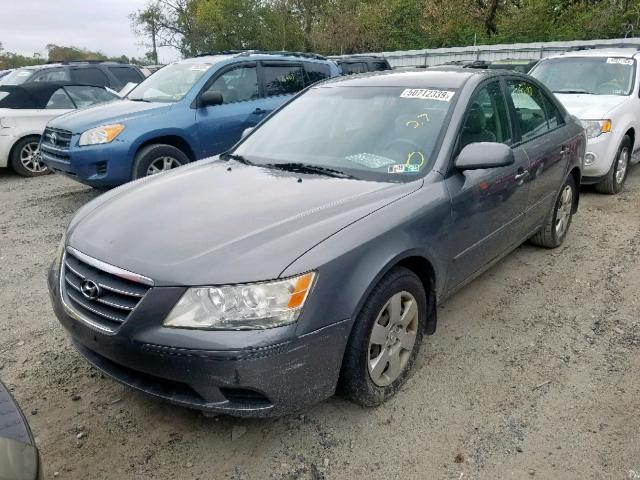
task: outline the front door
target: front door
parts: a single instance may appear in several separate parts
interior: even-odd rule
[[[476,170],[459,171],[454,168],[449,173],[445,182],[452,200],[452,223],[449,235],[451,257],[447,289],[452,290],[510,248],[523,240],[523,218],[527,203],[529,185],[528,180],[529,159],[522,148],[516,146],[513,150],[515,162],[510,166]],[[458,141],[458,153],[467,145],[479,142],[497,142],[512,146],[514,137],[507,106],[500,81],[494,80],[480,86],[472,97]]]
[[[224,104],[198,108],[196,112],[196,131],[201,149],[198,156],[202,158],[222,153],[232,147],[241,137],[242,132],[247,128],[254,126],[260,121],[261,116],[256,114],[264,100],[260,98],[259,89],[257,67],[256,63],[246,63],[231,68],[219,74],[204,91],[216,91],[222,94]]]

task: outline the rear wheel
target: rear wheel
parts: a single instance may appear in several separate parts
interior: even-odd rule
[[[577,197],[577,188],[572,175],[569,175],[562,187],[551,212],[541,230],[536,233],[530,240],[532,244],[548,248],[556,248],[562,244],[566,236],[570,226],[573,214],[575,202]]]
[[[162,144],[153,144],[145,147],[139,151],[134,162],[133,175],[134,179],[140,178],[156,174],[176,168],[189,162],[189,158],[179,149],[170,145]]]
[[[608,194],[616,194],[622,191],[627,176],[631,154],[632,145],[630,137],[625,135],[618,150],[616,157],[609,171],[604,179],[599,183],[595,187],[598,192]]]
[[[44,175],[51,173],[47,166],[41,160],[39,146],[40,136],[30,136],[22,139],[15,144],[11,153],[10,164],[13,170],[18,174],[25,177],[32,177]]]
[[[425,290],[419,278],[407,268],[397,267],[386,274],[371,293],[356,320],[349,340],[343,363],[340,384],[342,393],[354,402],[366,406],[376,406],[395,394],[406,379],[413,366],[422,341],[427,323],[427,303]]]

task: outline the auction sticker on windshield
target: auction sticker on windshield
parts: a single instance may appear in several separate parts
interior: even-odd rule
[[[633,61],[632,59],[624,58],[620,58],[608,57],[606,63],[611,64],[612,64],[633,65]]]
[[[402,98],[412,98],[443,101],[449,102],[454,95],[455,92],[451,91],[432,89],[405,89],[400,96]]]

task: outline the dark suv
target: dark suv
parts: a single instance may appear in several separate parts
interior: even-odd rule
[[[392,69],[387,60],[383,57],[371,56],[356,55],[352,56],[341,56],[331,57],[331,59],[335,61],[341,69],[343,75],[347,75],[378,71],[383,71]]]
[[[128,83],[141,83],[146,77],[139,68],[133,65],[114,62],[84,61],[74,62],[54,63],[20,68],[15,70],[1,80],[3,85],[17,85],[34,82],[55,81],[75,82],[79,84],[106,87],[119,91]]]

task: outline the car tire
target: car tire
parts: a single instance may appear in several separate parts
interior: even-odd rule
[[[598,192],[611,195],[616,194],[622,191],[629,169],[631,157],[632,142],[629,136],[625,135],[618,150],[610,170],[602,181],[598,183],[595,187]]]
[[[13,146],[10,157],[10,166],[17,174],[26,177],[33,177],[45,175],[53,172],[40,160],[39,147],[40,136],[32,135],[21,139]]]
[[[547,248],[558,248],[563,242],[569,229],[574,211],[578,193],[576,184],[572,175],[569,175],[563,184],[557,197],[552,210],[547,217],[543,226],[529,241],[535,245]]]
[[[133,179],[136,179],[167,171],[185,164],[189,163],[189,157],[179,149],[173,146],[165,144],[152,144],[142,148],[137,154],[134,163],[132,175]]]
[[[339,390],[345,397],[358,404],[365,406],[377,406],[395,394],[407,378],[417,357],[427,324],[427,299],[425,289],[420,279],[411,271],[402,267],[396,267],[386,274],[371,292],[356,319],[346,349],[341,370]]]

